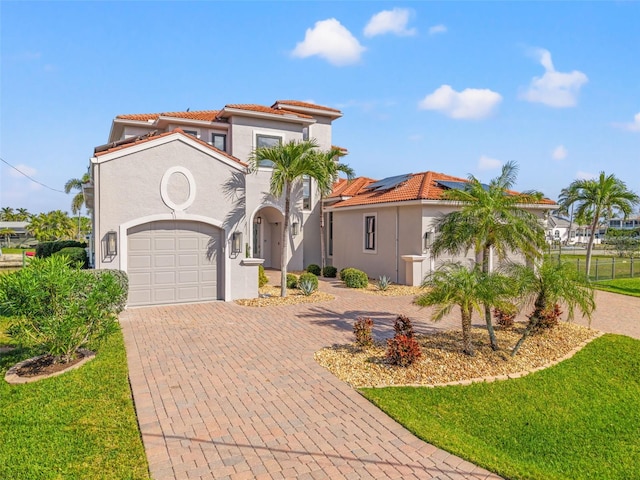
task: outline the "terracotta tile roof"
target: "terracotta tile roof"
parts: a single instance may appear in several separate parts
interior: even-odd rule
[[[130,139],[128,143],[118,144],[123,142],[114,142],[113,147],[94,153],[95,156],[98,157],[108,153],[111,153],[138,145],[143,144],[147,142],[178,133],[210,149],[243,166],[247,166],[248,165],[235,157],[197,138],[187,134],[180,128],[177,128],[172,131],[161,133],[159,134],[155,132]]]
[[[208,121],[212,122],[215,120],[220,112],[219,110],[204,110],[202,111],[169,112],[150,114],[135,114],[119,115],[115,118],[122,119],[141,121],[157,120],[160,116],[177,118]]]
[[[347,148],[334,145],[332,145],[331,149],[335,149],[339,150],[345,154],[349,153]]]
[[[417,200],[442,200],[442,193],[447,189],[438,184],[438,181],[468,182],[467,179],[452,176],[435,172],[428,171],[422,173],[410,174],[408,179],[393,188],[382,190],[369,190],[365,188],[376,180],[361,177],[354,179],[348,186],[346,180],[341,180],[337,182],[332,193],[329,197],[353,196],[335,204],[334,207],[340,207],[387,203]],[[538,203],[542,204],[555,205],[553,201],[545,198]],[[512,191],[508,193],[518,193]]]
[[[321,110],[338,113],[342,113],[340,110],[324,106],[311,103],[293,100],[277,100],[271,108],[278,108],[278,105],[281,104],[306,108]]]
[[[253,104],[229,104],[224,107],[236,109],[256,112],[263,113],[281,115],[293,115],[302,118],[309,119],[313,119],[313,117],[309,115],[304,114],[283,109],[279,109]]]

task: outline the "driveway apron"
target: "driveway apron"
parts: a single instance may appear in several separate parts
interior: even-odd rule
[[[282,478],[323,479],[397,478],[474,479],[500,478],[489,472],[420,440],[368,402],[354,389],[340,381],[314,361],[314,351],[331,344],[352,342],[352,321],[362,315],[373,317],[377,327],[376,336],[389,336],[395,316],[403,312],[413,319],[419,332],[457,326],[455,317],[435,326],[427,321],[428,312],[412,306],[409,297],[380,297],[342,289],[335,301],[296,306],[253,308],[224,302],[130,309],[120,315],[126,343],[132,390],[152,479],[278,479]],[[338,291],[330,282],[322,281],[321,289]]]

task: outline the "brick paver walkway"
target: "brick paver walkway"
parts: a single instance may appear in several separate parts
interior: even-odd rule
[[[323,280],[320,288],[339,292],[336,300],[317,304],[262,308],[243,307],[230,303],[213,303],[133,309],[123,312],[121,320],[126,342],[130,376],[139,422],[152,476],[156,480],[179,478],[189,479],[376,478],[498,479],[495,475],[418,439],[363,398],[353,389],[315,363],[312,353],[324,346],[352,341],[352,321],[360,315],[374,317],[377,336],[389,336],[395,316],[402,312],[413,318],[417,331],[457,327],[459,321],[455,315],[435,325],[427,320],[429,312],[412,306],[407,297],[378,297],[336,287],[334,283]],[[626,332],[625,315],[632,315],[637,323],[640,300],[598,293],[598,301],[605,306],[593,322],[594,327],[640,337],[640,328]]]

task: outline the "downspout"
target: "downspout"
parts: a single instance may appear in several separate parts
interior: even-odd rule
[[[395,244],[395,250],[396,270],[396,276],[395,283],[399,285],[399,207],[396,207],[396,215]]]

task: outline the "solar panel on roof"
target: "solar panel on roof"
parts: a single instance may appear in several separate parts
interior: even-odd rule
[[[437,183],[446,188],[450,189],[461,190],[465,190],[469,184],[468,182],[446,181],[442,181],[438,180]],[[485,184],[481,184],[484,190],[489,190],[489,186]]]
[[[388,177],[378,181],[371,184],[366,187],[367,190],[387,190],[395,187],[403,183],[412,177],[412,174],[406,174],[390,177]]]

